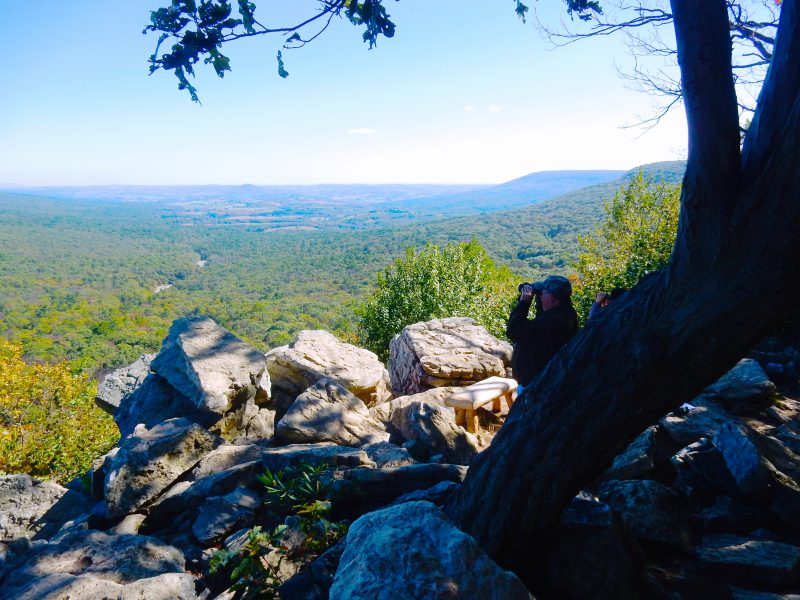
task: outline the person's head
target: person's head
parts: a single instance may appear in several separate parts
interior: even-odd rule
[[[540,282],[535,283],[534,287],[540,295],[542,310],[546,311],[562,304],[569,303],[571,300],[572,288],[571,284],[567,278],[553,275]]]
[[[626,288],[619,287],[613,289],[608,296],[609,303],[616,300],[628,291]]]

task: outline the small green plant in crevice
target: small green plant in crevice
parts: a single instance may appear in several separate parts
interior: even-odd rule
[[[235,548],[218,550],[210,560],[211,574],[230,569],[231,590],[242,592],[245,599],[262,598],[277,598],[278,587],[283,583],[280,571],[281,562],[287,558],[310,561],[340,540],[347,533],[347,523],[330,520],[331,503],[327,496],[330,485],[327,465],[315,466],[303,463],[296,467],[275,473],[267,469],[257,478],[265,487],[264,504],[276,518],[294,516],[294,525],[303,533],[301,544],[287,545],[287,539],[290,529],[286,524],[279,525],[271,532],[265,531],[258,525],[248,532],[247,537],[241,545]]]

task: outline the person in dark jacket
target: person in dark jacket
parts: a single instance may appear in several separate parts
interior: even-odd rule
[[[572,289],[569,280],[560,276],[549,276],[544,281],[520,285],[520,298],[509,318],[506,331],[508,338],[513,342],[512,367],[513,376],[522,388],[526,387],[545,367],[550,360],[566,342],[574,336],[578,328],[577,314],[572,305],[571,299]],[[534,297],[536,301],[536,315],[534,319],[527,319]]]

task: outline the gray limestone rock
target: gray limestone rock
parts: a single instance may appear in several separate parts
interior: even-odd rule
[[[100,382],[95,400],[96,404],[102,409],[112,415],[117,409],[124,398],[132,393],[144,380],[150,372],[150,364],[156,354],[143,354],[136,361],[129,365],[116,370],[109,374]]]
[[[691,543],[689,520],[689,508],[682,496],[665,485],[652,480],[630,480],[624,481],[612,480],[602,483],[598,490],[598,497],[617,513],[631,533],[638,539],[667,545],[680,550],[687,550]]]
[[[205,455],[191,472],[191,479],[198,480],[213,474],[218,473],[239,464],[260,460],[265,450],[263,446],[256,444],[237,445],[231,444],[222,444]]]
[[[753,433],[748,431],[742,424],[731,422],[720,428],[713,440],[713,444],[723,456],[728,470],[736,481],[739,488],[744,492],[751,495],[764,494],[775,477],[775,468],[763,455],[752,438]]]
[[[745,534],[751,531],[772,525],[769,512],[745,504],[728,496],[718,496],[712,506],[707,507],[699,513],[693,516],[693,522],[702,534],[724,533]]]
[[[394,410],[401,408],[415,401],[432,404],[444,407],[444,403],[447,398],[455,392],[463,388],[455,386],[443,386],[445,387],[433,388],[416,394],[399,397],[371,407],[370,411],[373,417],[386,424],[391,423]],[[448,410],[455,414],[453,409],[448,407]]]
[[[187,398],[201,411],[219,416],[246,403],[247,399],[255,399],[256,404],[260,405],[268,402],[270,383],[267,373],[264,355],[215,323],[209,317],[188,317],[177,320],[173,323],[158,355],[151,364],[151,369]]]
[[[55,534],[65,523],[90,510],[93,504],[91,499],[76,491],[66,489],[53,482],[36,480],[25,474],[0,476],[0,542],[22,537],[30,537],[45,538]]]
[[[369,406],[385,401],[391,395],[388,390],[388,375],[384,366],[373,353],[340,341],[330,333],[320,330],[304,330],[299,333],[297,339],[290,344],[269,351],[266,356],[269,373],[272,380],[273,390],[284,395],[291,401],[321,379],[333,379]]]
[[[244,526],[252,523],[255,512],[262,504],[262,500],[258,494],[246,488],[240,487],[223,496],[209,497],[201,506],[197,518],[192,526],[192,532],[194,536],[204,547],[208,547],[218,542],[233,532]]]
[[[452,481],[443,481],[429,488],[421,490],[417,490],[401,495],[394,500],[391,505],[401,504],[406,502],[421,501],[429,502],[438,506],[442,506],[459,485]]]
[[[397,446],[389,442],[380,442],[363,446],[362,449],[376,465],[378,468],[403,466],[418,463],[408,452],[407,449]]]
[[[182,418],[169,420],[148,430],[141,428],[122,442],[119,451],[112,460],[111,467],[106,477],[105,496],[109,515],[115,518],[130,513],[152,501],[181,476],[197,464],[202,457],[220,444],[221,440],[198,425]]]
[[[209,429],[227,441],[234,442],[248,442],[258,440],[268,440],[274,435],[276,411],[271,407],[259,407],[253,398],[249,398],[244,404],[228,413],[213,425]]]
[[[737,584],[759,584],[775,586],[788,586],[800,583],[800,547],[780,542],[759,540],[732,535],[718,534],[704,537],[701,545],[696,550],[696,554],[706,569]]]
[[[15,600],[95,600],[102,599],[125,600],[192,600],[202,598],[196,594],[196,579],[192,575],[184,573],[168,573],[153,577],[141,579],[127,584],[122,584],[88,575],[74,575],[61,573],[42,577],[31,581],[29,585],[14,588]]]
[[[321,379],[303,393],[299,395],[286,413],[276,425],[275,439],[283,443],[304,443],[331,442],[345,446],[358,446],[388,440],[389,436],[383,424],[373,418],[365,404],[336,381],[329,379]]]
[[[346,546],[330,591],[330,600],[370,600],[385,596],[387,589],[397,598],[477,598],[505,600],[530,599],[531,595],[515,575],[500,568],[482,551],[475,540],[462,532],[445,519],[439,508],[427,502],[409,502],[365,515],[352,524],[346,537]]]
[[[409,325],[390,342],[389,369],[393,391],[396,396],[415,394],[435,387],[468,385],[492,376],[507,376],[510,368],[512,348],[510,344],[494,337],[472,319],[463,317],[450,317]]]
[[[455,424],[455,417],[450,409],[437,405],[414,401],[392,412],[392,424],[405,441],[414,442],[412,455],[419,460],[430,460],[434,457],[440,457],[439,462],[466,465],[479,450],[477,438]]]
[[[87,529],[65,537],[57,542],[34,544],[29,551],[6,566],[0,577],[0,597],[20,599],[61,598],[69,597],[90,598],[104,597],[105,590],[121,591],[119,586],[126,586],[138,581],[156,577],[166,573],[184,574],[184,557],[180,551],[153,538],[137,535],[115,535]],[[158,590],[154,588],[153,597],[166,598]],[[108,587],[104,582],[116,584]],[[131,598],[143,596],[125,595]]]
[[[269,469],[274,473],[278,471],[297,466],[304,463],[312,466],[325,465],[332,467],[374,467],[375,464],[364,451],[356,448],[342,447],[332,443],[319,443],[317,444],[299,444],[276,448],[268,448],[262,455],[261,461],[264,467]]]

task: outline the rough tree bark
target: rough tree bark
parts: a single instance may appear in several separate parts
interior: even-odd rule
[[[516,572],[535,590],[536,564],[541,563],[552,529],[565,505],[581,488],[595,479],[636,435],[701,390],[728,369],[795,306],[800,295],[800,245],[795,238],[800,224],[800,17],[797,0],[784,0],[774,57],[742,152],[739,147],[736,101],[732,83],[730,39],[724,0],[672,0],[689,129],[689,157],[683,184],[681,222],[670,266],[649,277],[582,330],[553,360],[511,412],[492,444],[471,466],[465,482],[447,504],[446,511],[458,526],[475,537],[498,563]]]

